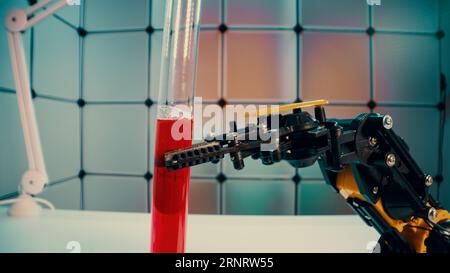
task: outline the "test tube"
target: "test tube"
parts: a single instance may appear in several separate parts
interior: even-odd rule
[[[193,116],[193,107],[195,92],[195,79],[197,59],[198,37],[201,8],[201,0],[167,0],[166,5],[161,62],[160,80],[156,129],[155,161],[152,192],[152,213],[151,242],[150,251],[154,253],[183,253],[185,249],[186,226],[188,210],[189,182],[190,172],[189,168],[173,171],[169,171],[164,165],[163,156],[166,152],[191,146],[192,142]]]

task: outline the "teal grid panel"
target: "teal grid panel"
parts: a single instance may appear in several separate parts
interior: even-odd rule
[[[231,103],[280,103],[323,98],[329,99],[328,117],[351,118],[359,113],[372,111],[391,113],[396,120],[397,130],[410,144],[411,152],[425,171],[444,179],[432,190],[446,205],[450,205],[449,186],[449,168],[444,156],[450,156],[449,143],[444,136],[449,127],[445,112],[439,108],[446,99],[446,90],[439,90],[441,74],[449,74],[449,34],[440,39],[439,30],[450,32],[450,6],[446,0],[408,0],[382,1],[382,7],[369,7],[364,0],[204,0],[198,70],[198,91],[206,103],[217,103],[221,100]],[[164,8],[164,0],[109,1],[105,9],[103,0],[82,0],[80,6],[67,7],[24,34],[24,38],[40,128],[51,181],[49,188],[43,195],[63,208],[129,211],[150,211],[151,183],[153,165],[155,109],[157,94]],[[318,165],[303,169],[295,169],[284,163],[264,168],[258,162],[246,161],[247,168],[238,172],[226,161],[217,165],[206,165],[192,169],[190,203],[191,213],[262,214],[351,214],[332,189],[323,183]],[[0,160],[0,199],[15,195],[17,185],[26,163],[7,48],[6,39],[0,39],[0,120],[4,130],[0,131]],[[0,14],[2,18],[11,7],[26,7],[26,1],[0,1]],[[114,199],[129,200],[134,202],[110,202]],[[61,195],[71,196],[61,200]]]

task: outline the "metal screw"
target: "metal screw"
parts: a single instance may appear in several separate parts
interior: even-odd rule
[[[396,156],[394,154],[390,153],[391,154],[387,154],[386,159],[386,165],[389,167],[393,167],[395,165],[396,161]]]
[[[291,154],[291,150],[287,150],[287,152],[286,150],[287,154]]]
[[[433,222],[434,222],[434,221],[437,217],[437,210],[435,208],[431,207],[428,212],[428,219]]]
[[[391,129],[393,126],[393,120],[391,116],[387,115],[386,114],[383,118],[383,125],[385,129]]]
[[[369,145],[372,147],[376,146],[378,143],[378,142],[377,138],[373,137],[369,137]]]
[[[373,189],[373,194],[376,195],[377,195],[379,190],[378,186],[375,186]]]
[[[433,184],[433,177],[430,175],[426,175],[425,178],[425,184],[428,188],[429,187]]]

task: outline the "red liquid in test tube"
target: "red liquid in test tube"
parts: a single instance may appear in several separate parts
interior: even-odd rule
[[[164,165],[164,153],[178,149],[192,146],[192,138],[187,139],[175,140],[171,133],[173,125],[177,122],[182,122],[182,130],[188,130],[191,137],[192,127],[192,120],[184,117],[182,120],[174,119],[157,119],[156,127],[155,166],[153,182],[152,203],[152,225],[151,252],[156,253],[182,253],[185,251],[186,221],[188,210],[188,200],[189,186],[190,168],[185,168],[173,171],[168,170]]]

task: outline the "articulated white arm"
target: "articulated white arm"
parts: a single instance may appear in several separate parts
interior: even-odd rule
[[[48,181],[41,145],[35,113],[34,106],[32,102],[28,71],[25,59],[25,55],[20,32],[8,32],[8,38],[12,67],[15,80],[17,98],[22,127],[25,143],[28,160],[28,170],[22,178],[21,185],[21,190],[29,194],[36,194],[42,191],[43,187]]]
[[[21,32],[28,29],[47,17],[53,14],[62,8],[67,4],[67,0],[59,0],[53,5],[48,5],[53,1],[49,0],[43,0],[26,9],[15,9],[9,12],[6,17],[6,27],[8,31],[8,41],[12,66],[14,77],[21,121],[25,143],[28,161],[28,171],[23,175],[20,187],[21,194],[37,194],[41,192],[48,180],[38,129],[35,112],[32,100],[30,83],[27,65],[25,57],[24,48],[21,36]]]

